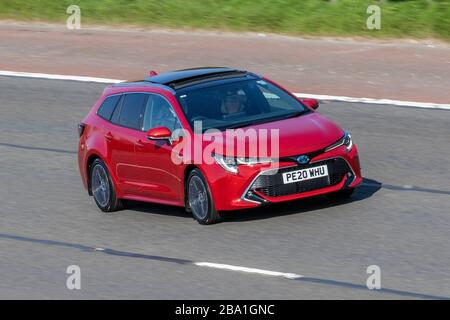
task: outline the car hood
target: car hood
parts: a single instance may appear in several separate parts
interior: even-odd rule
[[[208,140],[213,136],[220,135],[223,140],[223,152],[218,151],[216,152],[227,156],[248,157],[255,157],[265,152],[261,152],[261,144],[265,139],[258,138],[258,148],[255,147],[254,140],[248,138],[253,130],[260,137],[265,132],[267,132],[267,156],[276,156],[271,150],[275,150],[276,146],[276,134],[273,130],[278,130],[279,140],[279,157],[292,156],[319,150],[328,146],[340,139],[344,134],[343,130],[332,121],[317,112],[314,112],[298,117],[249,126],[237,129],[233,137],[234,147],[230,147],[230,143],[225,143],[227,134],[226,132],[204,134]]]

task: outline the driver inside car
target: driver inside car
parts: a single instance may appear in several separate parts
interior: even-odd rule
[[[240,116],[245,113],[244,110],[244,106],[243,101],[245,97],[245,93],[239,94],[239,92],[232,91],[228,91],[222,101],[222,106],[221,110],[223,115],[223,118],[226,119]]]

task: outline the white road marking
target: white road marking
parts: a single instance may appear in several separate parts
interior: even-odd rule
[[[442,104],[422,102],[406,101],[386,99],[360,98],[341,96],[323,95],[315,94],[297,93],[293,93],[297,96],[303,98],[311,98],[321,100],[325,100],[338,101],[359,103],[376,104],[413,107],[418,108],[437,109],[450,110],[450,104]]]
[[[259,269],[254,268],[250,268],[239,266],[230,265],[207,262],[195,262],[194,264],[198,266],[214,268],[219,269],[231,271],[250,273],[258,274],[267,276],[282,277],[290,279],[296,279],[304,277],[298,274],[290,273],[285,273],[274,271]]]
[[[312,98],[320,100],[324,100],[348,102],[358,103],[377,104],[413,107],[418,108],[435,109],[450,110],[450,104],[443,104],[423,102],[407,101],[384,99],[363,98],[340,96],[301,93],[294,93],[296,96],[304,98]],[[84,82],[107,83],[119,83],[127,80],[79,76],[51,74],[37,73],[20,72],[8,71],[0,71],[0,76],[35,78],[57,80],[68,80]]]
[[[69,80],[83,82],[109,83],[117,83],[122,82],[125,80],[120,80],[104,78],[90,77],[83,76],[61,75],[55,74],[33,73],[24,72],[4,71],[0,71],[0,76],[20,77],[33,78],[45,79],[58,80]]]

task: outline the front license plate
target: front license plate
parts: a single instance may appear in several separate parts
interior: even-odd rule
[[[299,182],[314,179],[328,176],[328,170],[327,165],[324,165],[320,166],[304,169],[289,172],[283,173],[283,180],[284,184]]]

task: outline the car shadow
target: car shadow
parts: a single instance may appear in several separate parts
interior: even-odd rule
[[[267,219],[287,215],[296,214],[319,210],[326,208],[338,206],[357,201],[362,201],[370,197],[378,191],[383,186],[380,182],[370,179],[364,178],[363,182],[360,186],[356,188],[351,198],[347,199],[330,199],[324,196],[320,196],[281,203],[250,209],[227,212],[224,213],[225,218],[224,222],[234,222]],[[184,208],[158,204],[126,200],[126,208],[129,210],[151,214],[159,214],[169,216],[187,218],[192,219],[191,214],[186,212]]]
[[[188,218],[192,219],[192,215],[189,213],[187,213],[183,207],[172,206],[154,203],[141,202],[139,201],[126,200],[126,204],[125,206],[126,210],[130,210],[143,213],[163,215],[177,217]]]

